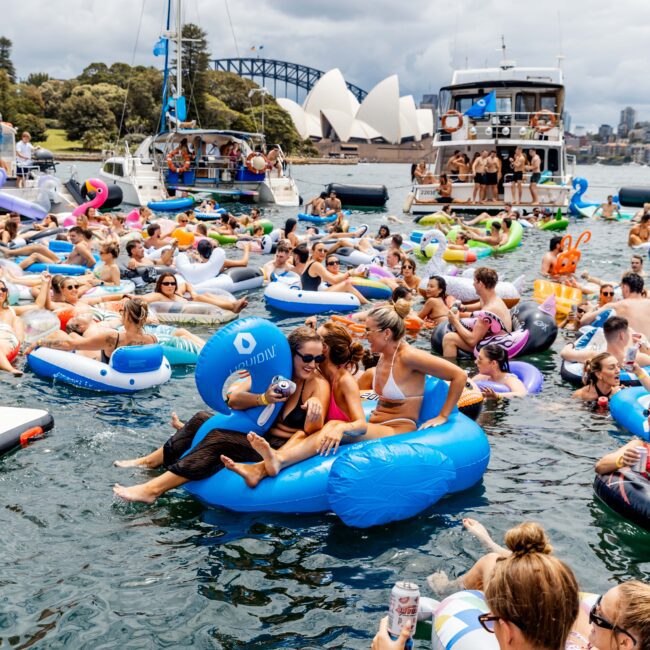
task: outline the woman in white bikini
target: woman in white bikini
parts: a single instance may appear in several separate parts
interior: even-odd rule
[[[436,427],[445,423],[461,395],[467,378],[466,373],[456,365],[411,346],[403,338],[405,334],[404,318],[410,313],[410,303],[399,299],[395,304],[376,307],[369,312],[365,322],[366,332],[371,351],[381,354],[373,382],[373,389],[380,399],[368,422],[363,417],[351,422],[330,421],[316,434],[310,435],[301,443],[276,451],[261,437],[253,433],[248,436],[249,442],[263,458],[268,476],[275,476],[284,468],[317,454],[328,455],[337,451],[339,445],[356,441],[387,437],[416,430],[423,399],[426,375],[431,375],[450,382],[446,400],[437,416],[421,424],[420,428]]]
[[[22,340],[24,336],[24,329],[22,321],[15,313],[12,307],[9,306],[9,299],[8,288],[4,281],[0,281],[0,369],[11,373],[17,376],[24,374],[12,366],[10,360],[14,358],[17,354]]]

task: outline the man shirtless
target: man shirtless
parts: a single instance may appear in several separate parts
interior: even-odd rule
[[[613,203],[613,196],[608,194],[606,203],[601,204],[594,213],[594,217],[596,217],[600,211],[603,220],[616,220],[615,212],[620,219],[620,210],[617,204]]]
[[[276,169],[278,174],[278,178],[282,177],[283,167],[283,158],[279,148],[276,144],[271,149],[267,155],[269,169]]]
[[[452,182],[458,180],[459,170],[459,166],[463,161],[463,157],[460,151],[456,150],[448,161],[446,165],[446,169]]]
[[[514,157],[509,158],[513,171],[513,177],[511,187],[513,203],[522,203],[523,179],[523,174],[525,170],[527,159],[521,147],[517,147],[515,150]]]
[[[271,274],[281,274],[286,272],[293,271],[293,265],[289,262],[292,249],[288,240],[281,240],[277,245],[274,259],[267,262],[262,267],[266,278],[271,278]]]
[[[497,202],[498,196],[498,187],[500,163],[496,151],[491,151],[486,161],[486,174],[485,178],[486,198],[487,202]]]
[[[551,238],[549,246],[549,251],[542,257],[541,274],[546,277],[553,277],[552,271],[557,261],[559,255],[562,251],[562,236],[558,236],[556,235]]]
[[[307,211],[311,205],[311,214],[317,216],[323,216],[325,213],[325,199],[327,198],[327,194],[325,192],[321,192],[319,195],[311,199],[305,206],[305,210]]]
[[[628,239],[628,246],[634,247],[646,243],[650,240],[650,212],[645,212],[641,218],[640,223],[632,227],[629,232]]]
[[[130,270],[136,270],[143,267],[153,267],[157,265],[169,267],[174,266],[174,259],[175,245],[162,251],[159,259],[153,260],[145,256],[145,250],[141,240],[133,240],[126,243],[126,251],[129,258],[127,266]]]
[[[594,321],[602,312],[608,309],[614,309],[617,315],[627,319],[630,327],[636,332],[643,334],[646,338],[650,338],[650,300],[644,297],[644,279],[636,273],[626,273],[623,277],[621,283],[622,300],[609,303],[600,308],[584,315],[580,322],[581,326],[587,325]]]
[[[69,230],[68,237],[69,241],[73,244],[73,249],[64,261],[65,264],[74,265],[78,265],[90,268],[94,267],[97,262],[94,257],[91,249],[84,236],[84,230],[78,226],[74,226]]]
[[[342,210],[342,202],[338,199],[335,191],[331,191],[328,196],[325,200],[326,216],[336,213],[340,213]]]
[[[537,192],[537,185],[541,177],[541,159],[535,149],[530,149],[529,152],[530,160],[530,164],[525,166],[526,170],[531,172],[529,189],[531,194],[531,204],[538,204],[539,200]]]
[[[480,202],[484,202],[486,197],[486,170],[488,155],[488,150],[482,151],[480,156],[475,159],[472,166],[472,172],[474,176],[474,185],[471,203],[475,203],[477,194]]]

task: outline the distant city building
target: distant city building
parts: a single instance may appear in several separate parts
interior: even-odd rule
[[[636,122],[636,110],[629,106],[621,111],[619,124],[617,130],[618,136],[625,138],[634,127]]]
[[[562,120],[564,124],[564,128],[566,132],[572,133],[571,129],[572,123],[572,118],[570,113],[566,111],[564,111],[562,116]]]
[[[598,130],[598,137],[601,142],[608,143],[609,139],[613,134],[613,129],[611,125],[607,124],[601,124]]]
[[[581,137],[586,135],[587,133],[587,127],[582,125],[576,125],[573,131],[571,132],[577,137]]]
[[[436,118],[438,106],[438,94],[426,94],[422,96],[422,100],[419,105],[419,109],[428,110],[432,111],[434,125],[436,122]]]

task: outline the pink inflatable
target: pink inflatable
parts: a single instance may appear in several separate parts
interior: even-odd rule
[[[108,187],[102,180],[91,178],[84,183],[88,192],[94,192],[95,196],[90,200],[78,206],[72,213],[72,215],[66,218],[63,223],[63,227],[70,227],[76,225],[76,217],[85,213],[86,210],[91,207],[98,209],[104,204],[108,196]]]

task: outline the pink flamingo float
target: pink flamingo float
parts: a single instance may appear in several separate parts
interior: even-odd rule
[[[87,193],[94,192],[95,194],[93,198],[77,207],[70,216],[66,218],[63,224],[64,227],[70,227],[76,225],[76,221],[78,216],[85,213],[87,209],[92,207],[98,209],[105,203],[108,197],[108,187],[101,179],[91,178],[84,182]]]

